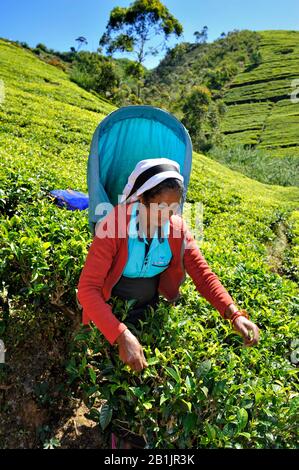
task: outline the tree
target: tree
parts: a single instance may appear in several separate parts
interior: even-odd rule
[[[204,86],[194,86],[186,98],[182,109],[184,116],[182,122],[190,133],[194,148],[197,151],[208,151],[214,143],[219,141],[220,136],[219,127],[219,115],[224,113],[223,103],[213,103],[210,90]]]
[[[211,102],[211,92],[207,87],[203,86],[193,86],[191,92],[187,96],[184,104],[182,109],[184,114],[184,124],[188,127],[189,131],[194,132],[200,128],[204,118],[208,110],[209,106]]]
[[[46,46],[42,43],[38,43],[36,46],[36,49],[38,49],[44,52],[48,52],[48,50]]]
[[[252,65],[255,67],[261,64],[262,60],[262,56],[260,51],[256,50],[254,50],[250,53],[249,58],[252,62]]]
[[[85,51],[81,51],[76,54],[71,73],[71,79],[87,90],[93,90],[100,94],[104,94],[107,96],[111,96],[119,84],[119,78],[116,73],[115,66],[111,60],[96,53]]]
[[[117,51],[133,53],[136,58],[136,67],[134,71],[136,77],[136,70],[139,84],[137,94],[140,98],[140,84],[142,81],[142,75],[137,73],[142,71],[142,65],[146,57],[150,55],[155,56],[166,47],[166,42],[170,35],[175,34],[177,38],[183,33],[183,27],[179,22],[159,0],[135,0],[128,8],[116,7],[111,11],[109,20],[106,29],[99,42],[100,46],[106,47],[107,53],[112,54]],[[163,39],[162,43],[155,47],[147,47],[148,42],[154,37],[157,37],[163,33]]]
[[[87,45],[88,43],[85,37],[81,36],[77,38],[76,41],[77,43],[78,41],[77,53],[83,45]]]
[[[194,32],[195,40],[196,43],[200,43],[205,44],[207,42],[208,32],[208,27],[206,26],[204,26],[202,30],[200,32],[198,31]]]
[[[219,67],[215,67],[207,71],[206,76],[206,83],[209,89],[216,90],[221,90],[227,82],[228,82],[236,75],[238,71],[238,67],[236,63],[232,61],[233,62],[225,62]]]

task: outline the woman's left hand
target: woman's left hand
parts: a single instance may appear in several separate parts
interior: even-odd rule
[[[233,326],[233,328],[239,333],[240,333],[244,340],[244,345],[245,347],[250,346],[252,346],[258,343],[259,337],[259,328],[252,322],[244,316],[240,316],[234,321]],[[251,336],[251,331],[252,333],[252,339]]]

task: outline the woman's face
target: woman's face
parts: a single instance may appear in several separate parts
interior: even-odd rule
[[[159,194],[152,198],[149,202],[150,206],[145,206],[144,200],[142,194],[139,198],[144,207],[146,207],[148,224],[149,224],[150,220],[155,226],[160,226],[165,224],[175,212],[179,211],[180,207],[181,196],[179,191],[170,189]]]

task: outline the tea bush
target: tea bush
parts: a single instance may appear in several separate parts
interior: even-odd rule
[[[103,430],[112,429],[118,431],[126,429],[132,434],[143,435],[149,448],[216,448],[220,447],[245,448],[282,448],[296,446],[296,414],[298,399],[294,382],[296,371],[289,361],[290,343],[296,324],[295,318],[287,323],[288,315],[287,309],[281,308],[281,321],[271,322],[272,311],[264,306],[263,317],[256,321],[262,330],[262,340],[259,348],[252,350],[244,348],[240,337],[232,332],[213,310],[198,298],[188,283],[184,288],[185,304],[169,308],[163,300],[155,312],[149,307],[146,319],[138,329],[128,325],[143,345],[149,365],[147,369],[140,374],[130,372],[119,360],[116,348],[109,346],[95,327],[89,333],[83,330],[77,334],[72,357],[68,365],[70,381],[77,384],[90,410],[90,417],[100,424]],[[114,308],[116,313],[129,311],[128,306],[124,305],[122,309]],[[273,276],[272,288],[277,286]],[[272,335],[275,327],[276,335]]]

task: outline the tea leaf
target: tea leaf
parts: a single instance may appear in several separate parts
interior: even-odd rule
[[[105,430],[109,424],[111,420],[112,416],[112,410],[109,406],[108,403],[106,403],[101,407],[100,411],[100,415],[99,419],[102,430]]]
[[[214,441],[214,440],[216,437],[216,431],[212,425],[206,422],[204,426],[208,437],[210,441]]]
[[[246,410],[247,409],[242,408],[237,411],[238,425],[238,430],[241,430],[245,428],[247,424],[248,420],[248,414]]]
[[[160,398],[160,405],[161,405],[166,401],[168,400],[168,396],[167,398],[163,393]]]
[[[201,363],[196,372],[197,377],[206,376],[210,370],[211,368],[211,362],[210,360],[206,360]]]
[[[143,405],[143,407],[147,409],[148,410],[152,408],[152,403],[148,402],[144,402]]]
[[[178,372],[172,368],[166,366],[165,369],[170,376],[178,383],[180,383],[180,376]]]
[[[93,384],[96,384],[96,374],[93,368],[91,367],[89,367],[89,375]]]

